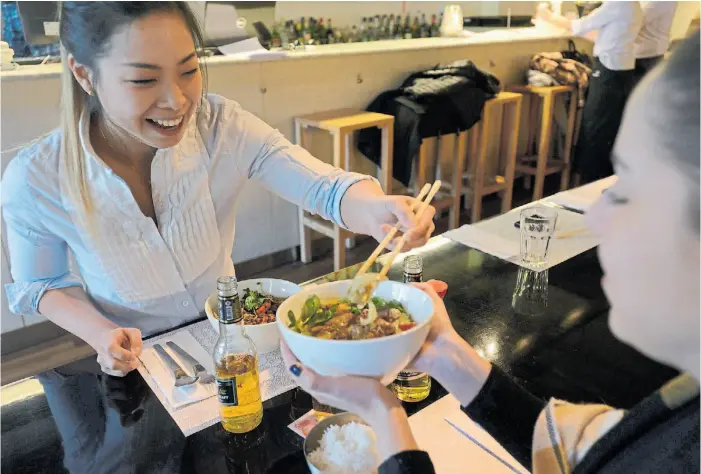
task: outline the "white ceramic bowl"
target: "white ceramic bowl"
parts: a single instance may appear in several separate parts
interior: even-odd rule
[[[356,422],[367,426],[367,423],[361,418],[349,412],[343,412],[329,417],[322,420],[310,430],[303,444],[303,451],[309,468],[312,474],[322,474],[324,473],[310,461],[309,457],[312,452],[319,448],[323,435],[327,428],[333,425],[343,426],[352,422]]]
[[[254,279],[238,282],[239,296],[243,299],[244,289],[256,290],[268,295],[288,298],[302,290],[299,286],[289,281],[273,279]],[[254,342],[259,353],[271,352],[279,348],[280,335],[277,324],[274,322],[257,325],[246,325],[246,332]],[[219,332],[218,309],[218,300],[216,290],[207,299],[205,306],[205,311],[208,319],[217,333]]]
[[[282,336],[292,351],[304,365],[323,375],[355,375],[381,378],[382,383],[389,384],[396,376],[416,355],[427,337],[434,308],[431,299],[422,291],[407,284],[391,281],[381,281],[373,295],[386,300],[394,300],[401,303],[417,324],[414,328],[396,335],[366,340],[328,340],[300,334],[289,329],[289,319],[288,314],[290,310],[299,318],[304,303],[311,294],[317,294],[322,301],[346,296],[351,280],[345,280],[306,288],[288,299],[278,308],[277,321]]]

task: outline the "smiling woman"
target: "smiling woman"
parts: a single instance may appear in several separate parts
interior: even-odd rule
[[[412,198],[384,195],[378,183],[370,177],[341,170],[321,162],[228,98],[203,93],[206,82],[197,56],[202,44],[196,20],[185,2],[61,2],[60,37],[64,65],[61,127],[22,150],[8,165],[3,176],[2,201],[13,280],[5,289],[11,311],[17,314],[43,316],[87,342],[96,352],[102,372],[120,377],[139,365],[143,337],[197,320],[218,277],[235,275],[231,259],[237,204],[243,186],[251,179],[292,203],[352,231],[383,239],[386,230],[398,222],[410,248],[424,244],[433,230],[432,209],[417,220],[411,211]],[[89,434],[76,432],[82,421],[70,417],[83,410],[69,383],[61,375],[41,377],[50,403],[56,393],[78,406],[60,408],[67,414],[58,424],[65,443],[83,446],[91,442]],[[68,250],[75,258],[79,274],[73,273],[68,262]],[[70,472],[97,472],[80,466],[71,466]],[[73,451],[66,447],[66,465],[71,464]]]
[[[184,2],[64,2],[61,12],[60,33],[64,68],[62,106],[63,161],[71,184],[67,191],[80,193],[76,196],[89,214],[92,206],[83,171],[85,158],[79,142],[79,118],[83,111],[97,118],[91,125],[91,136],[95,137],[94,150],[106,161],[119,161],[119,155],[133,153],[145,157],[153,156],[153,148],[168,148],[181,141],[184,128],[181,124],[195,112],[203,96],[204,73],[201,69],[196,52],[203,46],[203,38],[195,17]],[[185,56],[172,57],[186,50]],[[118,164],[128,174],[128,169]]]
[[[11,310],[20,315],[40,314],[91,344],[104,371],[119,376],[137,367],[142,334],[153,334],[197,319],[218,277],[235,274],[231,259],[237,203],[244,184],[251,179],[298,206],[353,231],[383,239],[386,229],[399,222],[408,236],[407,248],[423,245],[433,229],[433,209],[417,221],[410,209],[411,198],[385,195],[373,178],[334,168],[318,160],[231,100],[205,93],[206,79],[198,57],[203,42],[197,23],[186,2],[62,2],[59,28],[64,67],[61,128],[21,151],[7,166],[3,179],[2,197],[14,283],[6,287]],[[68,264],[68,249],[75,257],[80,275],[72,273]]]

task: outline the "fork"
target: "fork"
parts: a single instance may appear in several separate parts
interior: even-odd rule
[[[185,362],[192,367],[192,369],[196,376],[199,377],[199,382],[202,384],[208,384],[214,382],[215,377],[207,372],[206,368],[202,365],[193,357],[173,341],[169,341],[165,344],[171,349]]]
[[[160,344],[154,344],[153,348],[169,370],[170,370],[172,375],[175,380],[175,387],[183,387],[192,385],[200,378],[196,376],[189,376],[182,368],[165,350]]]

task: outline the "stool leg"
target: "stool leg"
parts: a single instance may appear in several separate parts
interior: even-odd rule
[[[570,105],[568,113],[568,122],[563,153],[563,169],[561,175],[561,180],[560,191],[568,190],[571,170],[571,155],[573,148],[573,142],[575,130],[575,124],[577,112],[577,91],[575,88],[570,94]]]
[[[305,224],[305,212],[304,208],[300,206],[298,209],[299,229],[300,237],[300,259],[304,264],[312,262],[311,233]],[[308,132],[306,127],[302,127],[300,123],[295,119],[295,139],[298,145],[304,148],[307,144],[307,136]]]
[[[471,209],[474,195],[475,171],[477,165],[479,149],[479,136],[480,122],[476,122],[468,132],[468,154],[467,173],[468,177],[467,184],[472,195],[468,199],[467,192],[464,204],[464,210]]]
[[[536,153],[536,148],[538,129],[538,123],[540,112],[540,96],[533,94],[529,94],[529,111],[528,124],[529,122],[527,148],[526,155],[529,156]]]
[[[334,227],[334,271],[338,271],[346,267],[346,248],[344,244],[344,240],[346,235],[347,235],[340,226],[336,225]]]
[[[553,113],[553,98],[551,94],[547,94],[543,99],[543,107],[541,119],[541,131],[539,145],[535,182],[532,200],[536,201],[542,198],[544,185],[546,167],[550,148]]]
[[[511,209],[518,142],[519,136],[521,105],[521,100],[506,104],[503,111],[502,140],[502,144],[501,148],[506,160],[505,171],[504,175],[506,188],[502,196],[501,211],[503,214]]]
[[[428,158],[428,147],[427,140],[423,139],[419,151],[417,170],[417,179],[416,177],[417,193],[421,190],[426,183],[426,165]]]
[[[346,154],[348,146],[349,135],[341,132],[333,134],[334,148],[334,153],[333,158],[335,167],[346,170],[348,166],[348,157]],[[334,270],[337,271],[345,267],[345,257],[346,249],[344,239],[346,235],[342,228],[338,225],[334,225],[333,239],[334,243]]]
[[[341,164],[345,171],[350,171],[351,165],[351,159],[352,153],[351,142],[353,137],[353,133],[346,133],[343,137],[343,144],[345,152],[343,156],[345,156],[345,165],[343,165],[343,160],[341,160]],[[344,243],[346,249],[353,249],[356,244],[356,240],[354,235],[350,233],[346,232],[345,245]]]
[[[490,105],[485,105],[481,122],[479,134],[479,146],[476,163],[474,177],[472,210],[471,223],[477,223],[481,218],[481,210],[483,194],[483,188],[488,137],[489,135],[489,124],[492,106]]]
[[[462,187],[463,175],[467,150],[467,145],[468,131],[463,131],[458,136],[458,140],[456,150],[457,156],[454,157],[453,182],[453,187],[452,192],[453,202],[450,208],[449,217],[449,229],[454,229],[459,227],[460,213],[461,209],[460,202],[462,195]]]
[[[385,193],[389,196],[392,192],[393,168],[393,122],[392,122],[381,128],[382,139],[381,166],[381,185]]]

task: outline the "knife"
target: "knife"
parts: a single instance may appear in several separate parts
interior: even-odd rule
[[[552,207],[556,207],[565,210],[575,213],[583,215],[584,215],[586,211],[572,207],[558,203],[551,201],[547,201],[548,205]]]
[[[192,367],[193,372],[199,377],[200,383],[206,384],[214,381],[214,376],[208,373],[205,367],[176,343],[172,341],[169,341],[165,344],[172,350],[185,362]]]
[[[154,344],[153,348],[169,370],[170,370],[172,375],[175,380],[175,387],[182,387],[194,384],[198,380],[197,376],[193,377],[188,375],[182,368],[165,350],[160,344]]]

